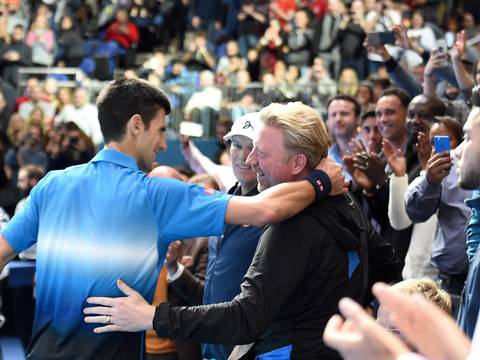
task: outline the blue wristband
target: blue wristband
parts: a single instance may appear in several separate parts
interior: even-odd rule
[[[324,171],[320,170],[315,170],[305,179],[311,183],[315,190],[316,196],[315,200],[318,201],[327,196],[328,196],[332,189],[332,184],[330,179],[328,175]]]

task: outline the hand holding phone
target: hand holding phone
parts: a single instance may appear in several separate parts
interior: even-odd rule
[[[378,46],[388,44],[394,44],[396,40],[395,33],[392,31],[386,31],[382,32],[375,32],[367,33],[367,41],[368,45],[374,46]]]

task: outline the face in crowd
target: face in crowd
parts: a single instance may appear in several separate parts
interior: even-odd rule
[[[355,136],[357,132],[358,124],[358,118],[355,113],[355,107],[353,103],[346,100],[341,100],[339,99],[331,101],[331,102],[328,108],[328,116],[327,125],[330,132],[338,139],[343,139],[348,140]]]
[[[376,107],[376,113],[377,125],[382,137],[392,142],[397,143],[401,142],[406,136],[406,110],[397,96],[393,95],[382,96],[377,102]]]
[[[231,165],[235,176],[244,189],[251,189],[256,183],[256,175],[252,169],[252,167],[246,163],[248,156],[253,148],[253,143],[251,139],[245,136],[241,135],[235,135],[231,137],[230,151]]]
[[[457,149],[457,154],[460,158],[459,165],[459,185],[465,189],[477,189],[480,185],[480,107],[474,107],[470,113],[464,127],[464,141]]]

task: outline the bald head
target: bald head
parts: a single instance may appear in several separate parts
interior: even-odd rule
[[[169,166],[156,166],[148,175],[148,177],[169,178],[173,178],[178,180],[183,181],[185,180],[183,176],[175,169]]]
[[[444,116],[446,112],[446,106],[438,97],[430,97],[423,95],[419,95],[412,99],[408,107],[407,114],[407,127],[408,133],[416,138],[418,132],[428,133],[430,127],[433,122],[435,116]]]

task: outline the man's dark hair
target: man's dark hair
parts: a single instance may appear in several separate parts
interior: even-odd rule
[[[153,86],[144,80],[134,79],[120,79],[114,81],[109,84],[102,90],[97,99],[98,116],[105,143],[112,141],[119,141],[124,135],[126,131],[126,125],[132,116],[136,114],[140,115],[147,130],[151,121],[159,110],[163,109],[167,115],[171,110],[170,103],[166,94],[161,90]]]
[[[359,117],[361,113],[361,106],[357,99],[351,96],[347,95],[340,94],[330,98],[327,104],[327,112],[330,105],[332,101],[337,100],[341,100],[349,102],[353,104],[354,106],[354,112],[356,117]]]
[[[411,99],[407,92],[401,89],[397,88],[389,88],[382,92],[382,93],[379,98],[381,98],[387,96],[396,96],[404,107],[407,108]]]

